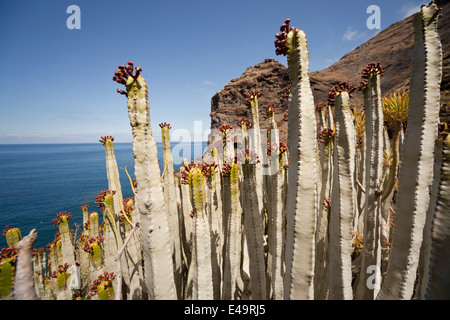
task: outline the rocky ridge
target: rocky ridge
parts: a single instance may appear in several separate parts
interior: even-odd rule
[[[384,70],[381,87],[383,96],[403,90],[408,90],[412,52],[414,44],[414,31],[412,21],[413,15],[388,27],[369,40],[342,57],[339,61],[324,69],[310,73],[310,79],[315,103],[326,102],[328,93],[333,85],[346,81],[358,86],[361,79],[361,70],[370,62],[380,62]],[[264,61],[248,68],[239,78],[231,80],[223,89],[215,94],[211,100],[211,128],[216,128],[225,123],[236,126],[239,118],[244,117],[251,119],[251,110],[245,104],[247,93],[252,90],[257,90],[263,94],[259,99],[261,128],[268,128],[268,118],[265,113],[265,106],[270,103],[275,103],[279,108],[275,113],[275,119],[280,129],[280,137],[286,141],[286,122],[282,119],[288,104],[288,98],[284,93],[289,81],[287,67],[273,59],[265,59]],[[441,121],[450,121],[450,1],[435,1],[442,9],[438,24],[438,29],[440,34],[443,52],[443,75],[441,87]],[[362,93],[354,92],[351,104],[356,107],[361,107],[363,103]]]

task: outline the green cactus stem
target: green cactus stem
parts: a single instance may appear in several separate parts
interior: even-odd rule
[[[11,247],[22,239],[22,236],[19,228],[9,228],[9,226],[6,226],[3,232],[3,236],[5,236],[7,241],[8,246]]]
[[[20,241],[14,244],[14,249],[18,249],[18,254],[17,259],[15,276],[14,283],[14,296],[15,300],[37,300],[36,289],[35,291],[34,280],[33,262],[32,257],[33,247],[37,239],[37,234],[33,228],[29,234]]]
[[[382,198],[379,192],[382,188],[384,143],[383,120],[383,113],[380,81],[383,74],[383,70],[379,63],[369,63],[363,71],[363,80],[360,90],[364,92],[365,109],[365,129],[366,137],[365,172],[366,182],[364,187],[365,197],[364,222],[364,247],[362,253],[361,271],[359,277],[359,282],[356,294],[356,299],[365,299],[374,300],[379,290],[380,283],[378,281],[373,288],[366,285],[367,279],[371,274],[368,270],[369,266],[374,266],[381,267],[381,255],[380,232],[382,209]],[[380,281],[379,276],[375,280]]]
[[[192,298],[196,300],[210,300],[214,298],[211,252],[211,233],[206,203],[205,179],[203,174],[201,168],[191,168],[189,172],[189,181],[191,201],[192,201],[194,225],[193,234],[193,241],[192,258],[189,273],[192,273]]]
[[[276,53],[288,55],[288,69],[291,82],[288,113],[289,181],[286,209],[286,245],[285,249],[286,269],[284,287],[284,299],[312,299],[314,295],[315,236],[317,209],[317,192],[316,187],[317,181],[316,154],[317,144],[316,135],[315,106],[309,79],[309,57],[305,32],[288,26],[290,21],[288,18],[279,30],[283,33],[277,33],[275,44],[277,48]]]
[[[422,6],[421,10],[414,17],[415,43],[413,51],[409,101],[408,122],[400,154],[401,162],[399,170],[393,237],[389,258],[389,264],[377,299],[411,299],[413,292],[422,240],[427,208],[429,204],[429,189],[433,178],[434,144],[437,137],[437,128],[440,106],[440,86],[442,74],[442,48],[436,26],[438,18],[439,9],[433,2],[426,6]]]
[[[67,263],[70,265],[75,265],[75,251],[72,239],[72,236],[68,221],[72,216],[71,212],[64,211],[56,214],[57,218],[53,220],[54,226],[58,226],[59,230],[61,245],[62,263]]]
[[[177,295],[173,273],[173,263],[171,253],[169,226],[165,208],[163,191],[160,179],[160,171],[158,161],[156,143],[152,135],[150,120],[147,85],[145,80],[139,73],[143,70],[139,67],[135,68],[131,60],[125,67],[121,64],[112,79],[126,86],[126,92],[118,90],[127,96],[128,112],[133,135],[133,151],[135,162],[134,167],[137,186],[135,202],[135,210],[139,216],[140,232],[144,256],[145,278],[148,295],[150,299],[175,299]]]
[[[356,134],[351,111],[349,105],[351,86],[339,84],[336,88],[335,103],[335,115],[336,119],[334,140],[334,150],[333,155],[334,159],[332,188],[331,195],[331,208],[329,224],[329,243],[328,254],[330,255],[328,268],[330,273],[329,280],[329,299],[346,300],[353,300],[351,259],[352,247],[353,221],[356,211],[356,192],[354,183],[356,141]]]
[[[87,224],[88,230],[88,236],[91,237],[96,237],[100,235],[99,226],[99,215],[97,212],[93,211],[88,214],[88,226]]]
[[[3,248],[0,253],[0,299],[5,300],[13,299],[13,292],[15,271],[18,251],[10,247],[8,248]]]
[[[114,300],[115,296],[114,288],[113,285],[113,281],[116,277],[114,273],[112,273],[104,272],[103,274],[99,275],[97,279],[93,282],[90,288],[90,292],[89,296],[93,296],[97,295],[98,296],[98,300]]]
[[[83,250],[89,253],[89,257],[91,262],[95,269],[97,269],[101,268],[103,256],[101,243],[105,240],[102,236],[97,236],[96,238],[92,237],[86,240],[86,241],[83,246]]]

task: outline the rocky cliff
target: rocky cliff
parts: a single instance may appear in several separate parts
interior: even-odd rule
[[[371,39],[359,46],[332,65],[322,70],[310,73],[310,77],[315,103],[327,101],[327,96],[331,87],[339,82],[347,81],[355,85],[359,85],[361,70],[370,62],[380,62],[384,69],[384,74],[381,87],[383,95],[408,89],[410,73],[412,51],[414,44],[414,32],[412,23],[413,15],[404,20],[394,23]],[[251,119],[250,109],[245,105],[246,95],[250,90],[259,90],[263,94],[259,99],[261,128],[267,128],[268,120],[264,108],[268,103],[275,103],[279,108],[275,115],[280,131],[282,139],[286,137],[286,124],[283,120],[283,116],[288,104],[287,97],[284,93],[286,87],[289,83],[287,68],[282,64],[272,59],[267,59],[248,69],[239,78],[231,80],[222,90],[214,95],[211,100],[211,128],[216,128],[226,122],[235,127],[239,118],[244,117]],[[443,51],[443,77],[441,87],[441,121],[450,121],[450,1],[435,1],[442,9],[438,25]],[[362,93],[355,92],[351,101],[354,106],[362,106]]]

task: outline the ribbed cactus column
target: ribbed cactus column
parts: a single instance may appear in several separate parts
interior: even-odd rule
[[[246,161],[246,163],[242,164],[243,176],[243,202],[244,228],[248,250],[249,258],[251,291],[251,298],[257,300],[266,299],[266,288],[265,263],[263,241],[263,232],[262,219],[260,211],[261,210],[258,201],[258,195],[255,187],[256,185],[256,165]]]
[[[139,214],[140,232],[144,255],[145,279],[148,294],[150,299],[176,299],[176,292],[173,271],[173,264],[171,255],[169,226],[164,203],[164,196],[160,179],[160,172],[157,155],[156,143],[152,135],[150,120],[148,97],[148,89],[144,78],[140,76],[141,68],[136,66],[136,72],[133,74],[133,63],[129,62],[126,67],[120,65],[113,78],[117,82],[126,85],[126,92],[119,90],[120,94],[125,94],[128,99],[128,112],[133,134],[133,152],[135,160],[134,168],[137,186],[135,211]]]
[[[436,28],[439,10],[433,2],[427,6],[423,6],[414,18],[415,42],[413,52],[409,102],[408,121],[400,156],[401,160],[399,171],[393,238],[387,271],[377,299],[410,299],[413,293],[426,213],[429,202],[429,190],[433,173],[434,151],[434,143],[437,137],[437,128],[440,106],[440,87],[442,72],[442,50],[438,32]]]
[[[448,248],[450,247],[450,181],[450,135],[448,134],[443,139],[443,157],[441,171],[441,180],[439,186],[435,208],[435,214],[432,221],[431,236],[431,243],[430,258],[428,268],[428,280],[426,284],[425,299],[436,300],[450,300],[450,270],[449,266],[450,256]]]
[[[182,256],[181,249],[179,221],[176,194],[176,189],[172,156],[170,144],[170,135],[169,131],[171,128],[170,124],[165,122],[160,124],[163,148],[163,163],[164,167],[163,172],[163,177],[165,206],[167,214],[169,226],[171,242],[171,246],[173,251],[174,276],[178,299],[182,298],[183,287],[182,274]]]
[[[380,287],[380,277],[376,277],[376,282],[374,286],[367,286],[367,279],[372,276],[369,267],[381,268],[380,222],[383,207],[382,204],[382,196],[383,156],[383,142],[384,138],[383,129],[383,112],[381,98],[381,89],[380,82],[383,71],[380,64],[369,63],[363,71],[363,77],[366,81],[362,83],[362,88],[365,98],[365,102],[368,101],[368,105],[365,105],[365,125],[366,141],[365,168],[366,172],[365,197],[364,224],[364,230],[363,234],[364,242],[361,269],[356,295],[356,299],[367,299],[371,300],[375,299]]]
[[[330,276],[329,299],[348,300],[353,299],[352,282],[351,254],[352,250],[352,239],[353,227],[352,223],[356,210],[356,192],[354,184],[356,141],[355,127],[349,105],[349,94],[352,89],[349,84],[338,84],[334,103],[335,107],[336,126],[335,124],[334,163],[333,180],[331,196],[331,208],[329,224],[329,265],[328,265]]]
[[[72,237],[71,233],[69,229],[68,221],[72,216],[72,214],[64,211],[56,214],[57,218],[53,220],[54,226],[58,226],[61,240],[61,247],[62,259],[63,263],[67,263],[70,265],[75,265],[75,255],[74,246],[72,241]]]
[[[222,291],[222,299],[227,300],[233,299],[236,297],[237,283],[240,278],[239,274],[240,270],[242,242],[242,209],[240,204],[239,175],[239,165],[235,163],[224,166],[222,171],[223,183],[223,208],[227,223],[224,253],[223,282]]]
[[[289,20],[285,20],[286,24],[281,26],[282,33],[276,35],[277,54],[287,54],[289,75],[291,82],[288,113],[289,185],[286,208],[286,269],[284,287],[284,299],[313,299],[314,293],[315,234],[317,210],[317,194],[316,185],[317,181],[316,152],[317,145],[316,136],[315,106],[309,79],[309,66],[306,35],[302,30],[289,28]]]
[[[206,199],[205,180],[202,172],[200,168],[192,168],[189,173],[189,181],[193,210],[194,227],[193,232],[193,247],[192,258],[189,272],[193,274],[192,298],[197,300],[209,300],[214,298],[213,281],[211,254],[211,243],[210,238],[211,234],[206,203]]]

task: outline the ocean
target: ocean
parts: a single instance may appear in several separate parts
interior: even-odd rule
[[[106,173],[105,155],[104,146],[100,143],[93,144],[30,144],[0,145],[0,227],[2,231],[8,226],[12,228],[16,227],[20,229],[23,237],[27,235],[32,229],[36,228],[38,238],[34,248],[44,247],[53,240],[58,228],[53,226],[52,220],[56,218],[56,214],[63,211],[71,212],[73,216],[69,221],[70,227],[75,230],[82,227],[82,218],[81,205],[89,205],[89,211],[99,211],[95,202],[98,193],[108,188]],[[114,150],[119,169],[120,181],[124,198],[133,196],[130,184],[125,171],[120,169],[128,166],[129,176],[134,177],[134,161],[131,143],[114,143]],[[206,142],[200,143],[181,143],[171,144],[174,161],[174,169],[181,167],[183,157],[193,160],[201,156],[206,147]],[[163,163],[163,156],[162,143],[157,143],[158,151],[161,167]],[[7,246],[6,237],[0,236],[0,249]]]

